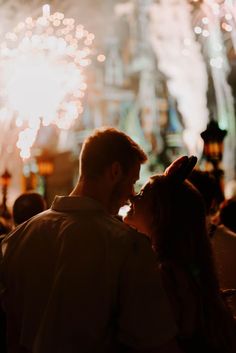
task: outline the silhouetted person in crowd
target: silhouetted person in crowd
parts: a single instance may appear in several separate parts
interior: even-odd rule
[[[8,233],[12,230],[12,226],[11,228],[9,222],[8,222],[2,217],[0,217],[0,243],[7,233]],[[0,257],[1,259],[1,255]]]
[[[3,299],[7,314],[8,328],[8,353],[24,352],[43,353],[115,353],[119,352],[174,353],[180,352],[175,339],[177,331],[165,293],[160,280],[160,275],[156,268],[156,261],[149,241],[146,236],[137,232],[113,216],[127,201],[134,193],[134,185],[139,177],[140,166],[148,159],[142,149],[124,133],[112,128],[98,129],[84,142],[80,156],[80,173],[78,184],[69,196],[56,197],[50,209],[19,226],[4,242],[7,246],[3,261],[3,277],[6,290]]]
[[[0,351],[1,353],[5,353],[7,352],[6,343],[6,325],[5,314],[0,305]],[[5,218],[0,217],[0,244],[1,242],[9,231],[10,231],[10,227],[8,227],[4,219]],[[1,283],[0,285],[0,296],[2,290]],[[0,263],[1,261],[1,252],[0,250]]]
[[[217,183],[215,176],[211,172],[199,170],[200,169],[194,169],[187,178],[198,190],[201,194],[204,200],[205,208],[206,212],[207,224],[209,236],[212,237],[214,234],[216,228],[214,223],[212,223],[218,211],[219,207],[219,199],[222,199],[222,190],[220,190],[219,183]]]
[[[1,302],[0,305],[0,352],[3,353],[7,353],[6,340],[6,321],[5,314],[1,306]],[[9,224],[3,217],[0,217],[0,244],[5,237],[12,229]],[[1,292],[3,289],[0,282],[0,295],[1,297]],[[0,252],[0,264],[2,259],[1,249]]]
[[[20,195],[15,201],[13,205],[13,221],[15,226],[19,225],[32,217],[37,214],[45,210],[46,208],[46,204],[43,197],[39,194],[34,192],[27,192]],[[2,353],[6,352],[6,335],[5,314],[0,307],[0,352]],[[9,233],[11,229],[6,224],[6,222],[0,220],[0,231],[2,235],[2,239]],[[1,260],[1,255],[0,258]]]
[[[207,171],[203,171],[198,169],[194,169],[190,174],[188,177],[188,179],[199,191],[202,195],[204,199],[206,210],[206,214],[209,215],[217,208],[217,199],[218,199],[217,195],[222,192],[218,190],[218,185],[214,175]]]
[[[26,192],[17,197],[17,198],[14,203],[12,213],[13,211],[13,219],[15,226],[16,226],[22,223],[41,212],[42,212],[47,209],[46,208],[46,203],[44,199],[39,193],[33,192]]]
[[[221,289],[228,300],[231,310],[236,317],[236,294],[231,289],[236,289],[236,234],[231,230],[220,220],[222,211],[227,204],[227,201],[223,201],[221,205],[218,204],[219,197],[217,197],[221,192],[219,189],[219,185],[212,174],[206,171],[193,170],[188,178],[200,192],[204,200],[206,209],[207,219],[208,233],[211,239],[214,259]],[[227,222],[227,210],[223,216]],[[214,224],[211,224],[212,216],[214,220]],[[236,213],[230,215],[235,217]],[[231,210],[230,206],[229,210]]]
[[[226,199],[220,206],[219,215],[219,224],[222,224],[230,230],[235,233],[236,233],[236,198]]]
[[[210,239],[207,233],[205,208],[202,196],[192,184],[185,179],[196,162],[196,157],[189,158],[185,157],[178,160],[168,168],[164,175],[153,175],[137,195],[132,198],[131,208],[124,220],[128,224],[148,235],[151,240],[159,262],[165,288],[169,297],[178,327],[178,340],[184,352],[189,353],[201,352],[214,353],[232,353],[236,352],[236,326],[232,314],[222,299],[212,257]]]
[[[232,289],[236,290],[236,231],[236,203],[235,199],[229,199],[231,200],[226,200],[220,205],[218,217],[218,224],[213,235],[212,240],[212,244],[213,248],[220,281],[221,289],[226,290]],[[229,298],[230,305],[233,312],[236,317],[236,296],[235,291]]]

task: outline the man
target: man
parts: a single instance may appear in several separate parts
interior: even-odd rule
[[[125,134],[112,128],[99,129],[84,142],[80,157],[80,177],[77,185],[69,196],[56,197],[50,209],[26,222],[8,237],[6,250],[3,263],[3,272],[6,289],[4,299],[8,323],[8,353],[24,352],[43,353],[112,353],[128,351],[149,352],[179,352],[174,339],[176,331],[160,281],[155,261],[148,239],[113,217],[134,192],[134,185],[139,177],[140,165],[146,161],[146,156],[139,146]]]

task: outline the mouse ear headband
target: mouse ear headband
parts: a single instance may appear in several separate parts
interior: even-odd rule
[[[164,172],[165,177],[166,176],[173,181],[181,183],[182,182],[187,178],[193,169],[197,162],[197,157],[195,156],[189,156],[191,157],[186,156],[182,156],[173,161],[170,166],[168,166]]]

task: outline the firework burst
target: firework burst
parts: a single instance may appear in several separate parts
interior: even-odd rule
[[[3,124],[7,116],[19,130],[17,146],[20,150],[20,157],[29,158],[31,149],[36,139],[40,126],[54,124],[61,129],[69,129],[83,111],[82,100],[87,87],[85,73],[86,68],[90,65],[92,52],[91,47],[95,37],[93,33],[89,33],[82,25],[76,24],[74,18],[67,18],[60,12],[50,13],[50,5],[43,5],[42,15],[35,19],[29,17],[15,27],[13,31],[6,33],[5,41],[1,43],[0,50],[1,54],[0,61],[1,79],[0,84],[2,88],[0,97],[3,108],[0,112],[0,120]]]

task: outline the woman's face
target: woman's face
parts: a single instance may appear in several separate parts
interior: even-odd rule
[[[148,183],[144,185],[139,193],[132,198],[131,202],[131,206],[129,211],[125,217],[124,222],[128,224],[132,227],[145,234],[149,236],[151,236],[151,230],[153,218],[152,209],[151,204],[152,206],[151,189],[149,181]]]

